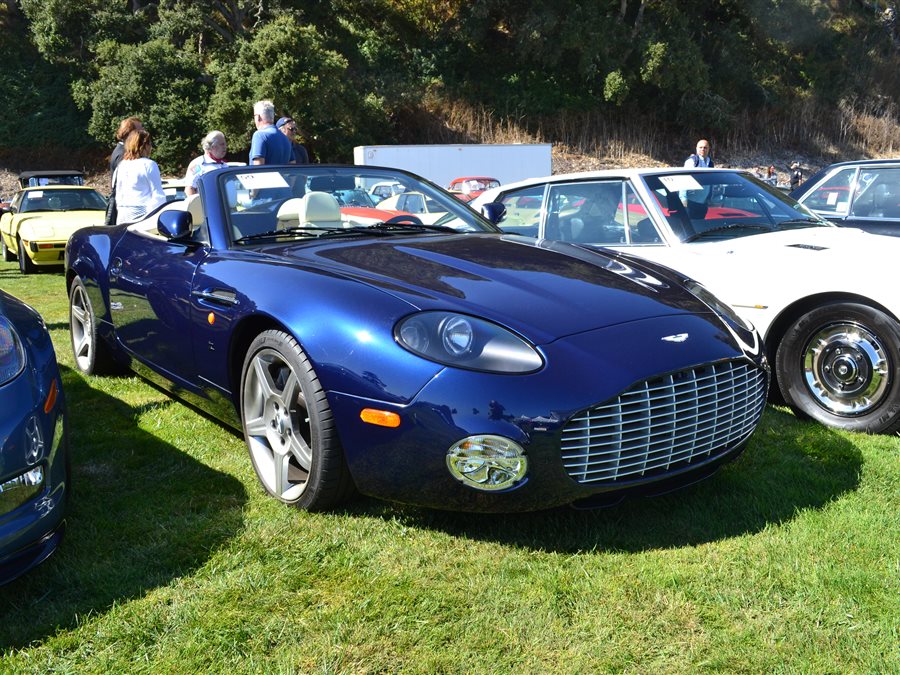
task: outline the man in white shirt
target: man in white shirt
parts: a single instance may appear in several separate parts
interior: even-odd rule
[[[694,168],[698,167],[705,168],[713,168],[713,162],[710,155],[710,142],[704,138],[698,141],[696,148],[696,154],[690,155],[684,164],[684,168]]]
[[[199,177],[210,171],[229,166],[224,159],[227,152],[227,142],[223,132],[215,130],[208,133],[204,138],[201,143],[204,154],[193,159],[188,166],[185,177],[185,195],[196,194]]]

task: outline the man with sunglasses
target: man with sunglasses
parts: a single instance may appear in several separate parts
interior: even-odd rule
[[[293,160],[289,163],[298,164],[310,164],[309,155],[305,147],[296,141],[298,130],[297,124],[291,116],[283,116],[277,121],[276,126],[291,142]]]

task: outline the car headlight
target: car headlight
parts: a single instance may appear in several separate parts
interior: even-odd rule
[[[752,324],[744,319],[738,314],[734,310],[731,306],[718,299],[714,294],[697,281],[689,279],[684,282],[684,286],[696,297],[710,308],[736,326],[746,331],[752,332],[754,328]]]
[[[25,355],[23,346],[17,334],[8,320],[0,315],[0,384],[4,384],[18,375],[23,369],[25,365]]]
[[[396,325],[394,332],[395,338],[400,345],[419,356],[445,365],[486,372],[517,374],[533,372],[542,367],[543,361],[536,349],[523,339],[508,330],[488,321],[470,316],[447,311],[424,311],[405,318]]]

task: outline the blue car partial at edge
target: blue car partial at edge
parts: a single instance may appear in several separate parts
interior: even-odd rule
[[[66,504],[69,488],[69,465],[65,405],[60,375],[53,346],[45,324],[36,311],[7,293],[0,291],[0,454],[0,586],[11,581],[45,560],[54,552],[62,537]]]
[[[283,502],[311,510],[332,509],[356,491],[379,498],[440,509],[488,512],[528,511],[563,505],[589,506],[616,501],[626,495],[660,493],[700,480],[740,454],[758,423],[767,398],[769,370],[758,333],[700,285],[667,268],[628,255],[506,235],[441,188],[404,171],[378,167],[311,165],[226,168],[202,176],[198,195],[165,205],[134,224],[80,230],[69,241],[65,255],[72,345],[77,369],[95,375],[126,366],[244,434],[250,461],[265,491]],[[382,220],[341,207],[334,194],[347,189],[365,190],[385,181],[424,195],[445,209],[426,224],[414,215],[385,210]]]

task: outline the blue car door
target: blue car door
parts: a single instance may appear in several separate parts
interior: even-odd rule
[[[208,246],[190,242],[169,241],[158,236],[129,231],[125,233],[111,254],[108,272],[111,316],[119,340],[136,358],[171,380],[196,391],[194,347],[195,331],[192,326],[191,291],[195,270],[208,253]]]

